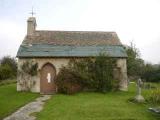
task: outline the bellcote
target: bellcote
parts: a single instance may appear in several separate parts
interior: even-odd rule
[[[36,18],[34,17],[29,17],[27,21],[27,35],[33,35],[36,29],[37,24],[36,23]]]

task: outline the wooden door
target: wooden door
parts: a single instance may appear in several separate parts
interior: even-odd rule
[[[41,70],[40,86],[40,92],[43,94],[52,94],[56,92],[56,86],[54,82],[55,77],[56,75],[56,71],[53,65],[49,63],[48,63],[44,65]]]

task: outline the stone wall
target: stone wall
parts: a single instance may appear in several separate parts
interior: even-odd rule
[[[127,65],[126,67],[127,63],[126,65],[126,59],[119,59],[121,58],[117,59],[117,67],[119,71],[119,75],[117,76],[119,76],[120,84],[120,90],[125,91],[129,90],[128,89],[128,84],[127,71]]]
[[[29,88],[30,91],[35,92],[40,92],[40,71],[44,64],[49,63],[53,64],[56,70],[56,74],[58,74],[59,71],[62,66],[66,66],[68,64],[69,60],[69,58],[20,58],[18,61],[18,70],[22,69],[21,68],[21,65],[27,60],[31,60],[37,63],[38,63],[38,72],[37,76],[27,76],[27,75],[22,77],[21,74],[18,74],[17,79],[17,91],[21,91],[28,90],[26,89],[24,84],[28,84]],[[126,59],[119,59],[121,58],[117,59],[117,67],[119,71],[118,72],[115,76],[118,76],[117,80],[119,77],[120,83],[120,90],[127,90],[128,87],[127,76]],[[28,83],[24,83],[24,79],[25,79],[29,82]]]
[[[40,92],[40,71],[44,64],[45,65],[46,63],[50,63],[53,64],[56,70],[56,74],[58,74],[59,71],[62,66],[66,66],[68,64],[69,60],[70,59],[64,58],[31,58],[33,59],[25,58],[21,58],[19,59],[18,60],[18,71],[20,71],[22,64],[28,60],[31,60],[35,62],[36,63],[38,63],[38,72],[37,76],[28,76],[28,75],[21,77],[23,76],[19,73],[18,72],[17,81],[17,91],[24,91],[28,89],[26,88],[25,87],[25,86],[29,86],[30,87],[30,91],[35,92]],[[27,79],[28,81],[28,83],[24,83],[24,79]],[[27,84],[29,85],[24,85]],[[35,84],[32,84],[33,83]]]

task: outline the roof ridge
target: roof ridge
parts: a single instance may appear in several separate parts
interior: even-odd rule
[[[76,31],[76,30],[74,31],[70,30],[72,31],[68,30],[36,30],[36,32],[85,32],[83,33],[87,32],[85,33],[90,32],[95,33],[93,32],[97,33],[95,32],[102,33],[117,33],[114,31]]]

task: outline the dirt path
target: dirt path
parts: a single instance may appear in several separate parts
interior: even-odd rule
[[[43,108],[43,106],[46,100],[50,99],[51,95],[44,95],[36,99],[36,101],[31,102],[22,107],[16,111],[16,112],[5,118],[2,120],[34,120],[37,118],[31,115],[31,114],[36,112],[40,112]]]

